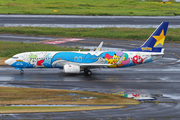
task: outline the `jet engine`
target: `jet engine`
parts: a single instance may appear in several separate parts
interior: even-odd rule
[[[76,74],[80,73],[80,66],[70,64],[66,64],[66,66],[65,64],[63,69],[64,73],[78,73]]]

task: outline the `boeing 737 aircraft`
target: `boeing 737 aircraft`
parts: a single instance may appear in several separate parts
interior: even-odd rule
[[[169,22],[162,22],[159,26],[143,45],[137,48],[131,50],[125,51],[101,51],[102,43],[99,46],[95,51],[50,51],[32,52],[28,52],[22,53],[15,55],[11,58],[5,61],[5,63],[13,67],[14,67],[19,70],[22,75],[24,73],[23,68],[61,68],[66,73],[80,73],[80,71],[84,71],[85,74],[90,75],[93,73],[89,70],[91,69],[98,68],[117,68],[133,66],[151,62],[155,60],[163,57],[164,53],[164,49],[162,48],[164,43],[165,38]]]

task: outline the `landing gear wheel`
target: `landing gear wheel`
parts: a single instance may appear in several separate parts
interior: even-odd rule
[[[85,74],[90,76],[91,74],[92,76],[92,72],[87,68],[85,68],[84,71]]]
[[[22,70],[21,69],[20,74],[24,74],[24,70]]]
[[[92,75],[92,72],[89,70],[87,73],[87,75]]]

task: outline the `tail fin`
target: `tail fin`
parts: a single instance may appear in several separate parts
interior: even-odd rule
[[[169,22],[162,22],[153,33],[148,39],[141,47],[130,50],[128,51],[132,51],[147,52],[161,52],[164,42],[168,26]]]

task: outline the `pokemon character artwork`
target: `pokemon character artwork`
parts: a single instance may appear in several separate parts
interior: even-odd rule
[[[137,53],[137,54],[130,53],[116,52],[101,52],[101,54],[100,55],[96,55],[91,53],[86,53],[88,54],[81,52],[82,53],[70,52],[65,52],[51,53],[41,52],[37,52],[35,53],[23,54],[20,56],[19,57],[24,60],[23,61],[18,60],[13,64],[11,66],[20,68],[21,67],[23,66],[23,68],[50,68],[52,67],[57,68],[61,68],[66,64],[80,63],[97,64],[104,64],[109,68],[117,68],[122,67],[131,66],[144,63],[150,62],[155,58],[147,55],[143,55],[143,56]],[[122,58],[122,61],[119,60]]]

